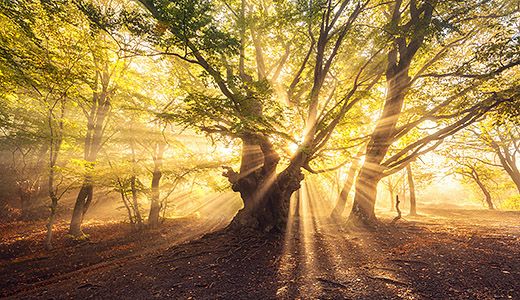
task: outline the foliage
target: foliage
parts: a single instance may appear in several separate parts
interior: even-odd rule
[[[520,210],[520,195],[514,195],[505,200],[501,205],[501,206],[503,209],[512,210]]]

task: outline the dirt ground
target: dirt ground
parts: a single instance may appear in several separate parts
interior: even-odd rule
[[[214,220],[186,218],[167,221],[159,230],[133,233],[122,223],[93,222],[86,225],[85,231],[91,235],[89,241],[73,242],[65,236],[65,223],[59,223],[56,250],[47,253],[41,246],[42,224],[13,223],[0,225],[0,296],[15,299],[143,299],[160,298],[183,299],[520,299],[520,213],[514,212],[436,209],[422,211],[419,217],[405,217],[393,225],[384,225],[373,231],[349,230],[325,217],[305,216],[292,218],[285,236],[275,237],[246,231],[236,232],[219,230],[225,225]],[[392,216],[380,212],[382,223],[389,224]],[[213,232],[201,237],[206,232]]]

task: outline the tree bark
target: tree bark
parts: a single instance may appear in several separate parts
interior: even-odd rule
[[[485,201],[488,207],[488,209],[493,210],[494,210],[494,206],[492,200],[491,194],[490,193],[480,178],[480,177],[474,168],[473,170],[472,168],[471,176],[477,184],[481,190],[485,197]]]
[[[58,202],[58,200],[57,196],[53,193],[50,194],[51,202],[50,209],[50,213],[48,221],[46,225],[47,231],[45,245],[47,250],[52,250],[53,226],[55,222]]]
[[[360,157],[364,154],[364,146],[357,154],[355,159],[353,160],[351,165],[347,174],[347,178],[338,198],[335,206],[331,214],[331,218],[339,219],[344,212],[348,197],[348,195],[354,183],[354,178],[359,168],[360,161]]]
[[[141,229],[143,224],[142,225],[143,222],[139,207],[138,199],[137,194],[138,193],[136,183],[137,183],[137,179],[136,175],[132,175],[130,179],[130,183],[132,198],[132,206],[133,204],[135,214],[137,229]]]
[[[394,211],[395,207],[393,206],[395,205],[394,202],[394,190],[391,186],[389,189],[391,203],[390,204],[390,211]]]
[[[76,200],[73,212],[69,229],[69,233],[73,236],[78,237],[83,234],[81,228],[84,216],[92,200],[93,196],[93,186],[91,182],[89,177],[86,177],[81,187]]]
[[[377,220],[374,213],[374,209],[377,193],[377,186],[383,175],[383,170],[381,163],[393,139],[392,135],[395,130],[399,115],[403,105],[404,99],[410,80],[406,66],[405,70],[397,71],[387,72],[387,82],[388,90],[382,116],[378,122],[369,143],[367,149],[365,162],[362,167],[356,181],[356,193],[352,210],[348,220],[355,225],[362,223],[368,225],[373,225]]]
[[[355,191],[356,191],[352,208],[348,221],[351,224],[356,226],[363,225],[372,225],[377,221],[374,210],[375,202],[377,195],[377,186],[381,178],[378,173],[374,172],[367,167],[363,166],[356,180]],[[365,162],[366,165],[369,162]]]
[[[162,162],[165,145],[162,143],[157,143],[154,150],[154,169],[152,174],[151,191],[151,201],[149,214],[148,219],[148,225],[152,228],[156,228],[159,224],[159,218],[161,209],[160,198],[160,182],[162,175],[161,169],[162,167]]]
[[[300,188],[300,183],[303,178],[299,163],[292,163],[280,173],[276,175],[276,167],[280,158],[273,148],[267,137],[255,134],[247,134],[242,137],[243,144],[242,159],[239,174],[228,167],[225,167],[226,171],[222,174],[230,181],[233,190],[240,193],[244,206],[237,214],[230,225],[232,227],[249,227],[268,232],[284,232],[286,225],[291,195]]]
[[[416,203],[415,187],[414,183],[412,170],[411,165],[412,164],[408,164],[406,168],[407,172],[407,177],[409,190],[410,196],[410,213],[408,213],[412,216],[417,216]]]

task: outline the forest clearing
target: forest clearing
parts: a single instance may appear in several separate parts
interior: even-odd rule
[[[0,298],[16,299],[520,299],[520,0],[48,0],[0,0]]]
[[[520,212],[433,209],[420,216],[407,218],[394,226],[386,226],[375,231],[353,232],[309,215],[293,223],[294,228],[282,240],[249,233],[238,236],[217,231],[198,240],[200,232],[219,228],[207,228],[207,220],[180,220],[164,224],[160,231],[136,237],[113,234],[119,224],[95,223],[84,229],[98,239],[72,245],[63,236],[54,252],[46,252],[36,236],[27,242],[34,246],[32,253],[23,253],[20,246],[2,244],[1,256],[2,296],[27,299],[96,298],[121,299],[131,296],[140,299],[162,298],[183,299],[403,299],[517,299],[520,295],[517,280],[520,273]],[[383,218],[389,221],[390,216],[387,212]]]

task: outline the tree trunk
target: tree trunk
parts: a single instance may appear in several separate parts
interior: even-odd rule
[[[137,178],[134,174],[130,179],[131,192],[132,196],[132,204],[134,208],[134,210],[136,221],[137,229],[141,229],[142,227],[142,217],[140,212],[137,194],[138,193],[136,184],[137,182]]]
[[[409,190],[410,196],[410,213],[408,213],[412,216],[417,216],[416,203],[415,187],[414,184],[413,175],[411,167],[411,164],[408,164],[406,168],[407,172],[407,177]]]
[[[92,98],[92,105],[90,111],[87,115],[88,120],[84,146],[84,158],[86,162],[86,172],[84,182],[77,196],[71,221],[69,233],[76,237],[82,235],[81,226],[84,215],[87,211],[93,198],[93,191],[92,172],[99,152],[102,146],[102,141],[107,117],[110,107],[110,96],[108,91],[108,87],[110,80],[110,74],[107,69],[102,72],[96,73],[95,84],[96,89],[100,87],[101,91],[94,90]]]
[[[395,208],[394,207],[395,203],[394,205],[394,191],[393,187],[390,187],[389,190],[391,203],[390,204],[390,210],[391,212],[394,211]]]
[[[494,210],[494,206],[492,200],[491,194],[490,193],[484,184],[481,180],[478,174],[475,169],[472,169],[471,177],[472,177],[477,184],[481,190],[485,197],[485,201],[488,207],[488,209],[493,210]]]
[[[159,142],[155,144],[153,157],[154,165],[154,169],[152,174],[151,191],[151,201],[149,214],[148,219],[148,225],[152,228],[156,228],[159,224],[159,220],[161,208],[160,197],[160,181],[162,177],[162,173],[161,170],[163,162],[163,154],[166,146],[164,142]]]
[[[50,198],[51,198],[50,213],[48,221],[46,225],[47,230],[46,239],[45,245],[47,250],[52,250],[53,246],[52,245],[53,231],[53,227],[56,217],[56,213],[58,201],[58,199],[54,193],[51,193]]]
[[[300,183],[303,178],[299,163],[292,163],[284,170],[280,174],[276,174],[276,169],[279,159],[271,144],[265,136],[254,134],[248,134],[242,138],[243,144],[242,159],[239,174],[228,167],[223,167],[227,170],[223,174],[230,181],[233,190],[240,193],[244,206],[237,214],[230,225],[232,227],[251,227],[259,230],[281,232],[285,230],[289,209],[291,195],[300,188]]]
[[[83,235],[81,228],[84,216],[92,200],[93,196],[93,186],[90,181],[90,178],[86,178],[81,187],[76,200],[73,212],[69,229],[69,234],[76,237]]]
[[[354,183],[354,179],[355,175],[359,168],[360,161],[360,157],[364,154],[364,146],[358,153],[352,163],[349,169],[345,183],[341,191],[335,206],[331,214],[331,218],[339,219],[344,212],[348,197],[348,195]]]
[[[33,193],[21,184],[19,184],[18,189],[19,196],[20,200],[21,216],[22,219],[26,219],[30,217],[29,214],[29,209],[31,202],[32,194]]]
[[[152,191],[150,209],[148,219],[148,224],[151,228],[155,228],[158,226],[161,207],[160,202],[160,191],[159,187],[160,181],[162,174],[160,170],[156,168],[152,175],[152,180],[151,187]]]
[[[372,225],[377,221],[374,210],[375,202],[377,195],[377,186],[381,178],[366,166],[370,162],[366,162],[361,169],[356,180],[355,191],[356,191],[351,212],[348,219],[349,223],[355,226],[364,225]]]
[[[353,207],[349,217],[349,221],[356,225],[363,223],[367,225],[373,225],[377,220],[375,216],[374,209],[377,193],[377,184],[383,176],[383,167],[380,165],[393,141],[393,136],[410,82],[410,78],[408,75],[408,66],[400,66],[390,67],[387,71],[387,94],[382,115],[378,122],[367,147],[365,162],[362,167],[356,182],[356,194]]]
[[[398,32],[404,28],[398,24],[402,21],[401,16],[404,10],[401,9],[402,1],[396,1],[389,25],[390,30],[395,30],[393,44],[387,55],[387,63],[385,75],[387,84],[387,93],[382,114],[370,139],[366,153],[365,162],[361,170],[356,183],[356,194],[352,210],[348,220],[354,224],[363,223],[369,225],[375,221],[374,207],[377,193],[377,184],[383,176],[384,168],[381,164],[391,144],[396,138],[396,128],[411,81],[409,74],[410,65],[415,55],[423,43],[431,21],[435,2],[425,1],[419,10],[410,10],[411,17],[417,19],[408,30],[405,37],[402,32]],[[417,11],[423,10],[422,14]]]

